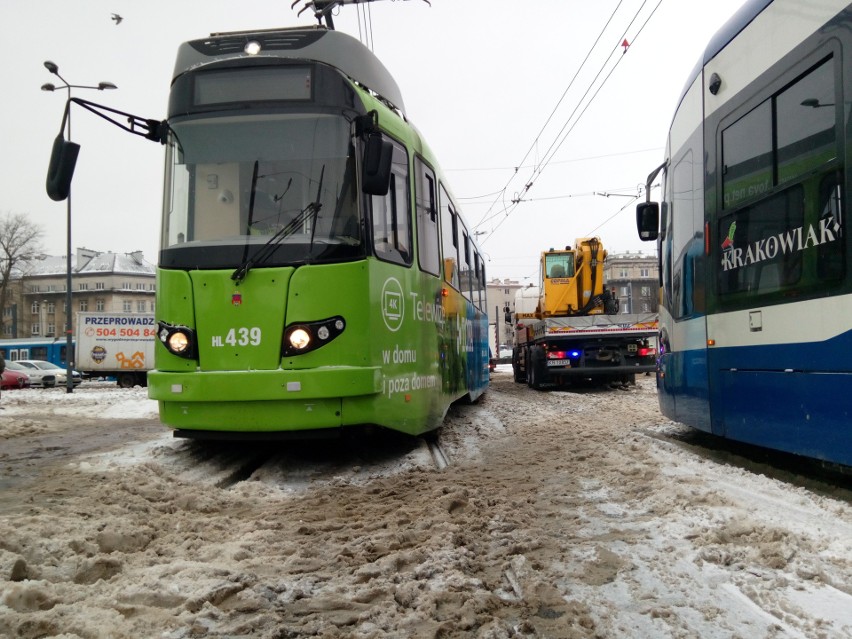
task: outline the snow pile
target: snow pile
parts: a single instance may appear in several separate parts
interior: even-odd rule
[[[476,406],[452,407],[439,438],[450,464],[439,471],[423,441],[390,436],[333,442],[258,444],[205,444],[171,438],[142,389],[82,388],[71,395],[38,391],[4,392],[0,414],[0,636],[123,637],[474,637],[486,639],[517,637],[852,637],[852,510],[848,492],[831,488],[819,492],[752,465],[720,462],[712,455],[665,436],[681,429],[659,416],[653,378],[642,377],[635,388],[537,392],[512,382],[510,372],[496,371],[489,394]],[[45,425],[35,431],[18,427],[24,421]]]

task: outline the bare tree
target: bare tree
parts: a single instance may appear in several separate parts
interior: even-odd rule
[[[42,253],[41,241],[43,236],[43,229],[29,219],[27,215],[7,213],[0,216],[0,314],[6,308],[10,293],[11,275],[26,262],[34,258]],[[0,315],[0,327],[5,323],[5,318]]]

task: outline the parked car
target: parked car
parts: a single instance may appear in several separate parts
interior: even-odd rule
[[[6,370],[10,370],[26,374],[29,378],[30,386],[46,388],[56,386],[56,374],[52,371],[44,370],[31,366],[25,366],[17,361],[6,360]]]
[[[24,388],[30,388],[30,380],[28,375],[25,372],[9,369],[3,371],[2,376],[2,382],[0,382],[0,389],[5,390]]]
[[[50,362],[42,360],[17,360],[18,363],[26,367],[49,372],[55,376],[57,385],[62,386],[66,385],[67,376],[66,369]],[[82,375],[77,371],[72,370],[73,385],[78,386],[82,381]]]

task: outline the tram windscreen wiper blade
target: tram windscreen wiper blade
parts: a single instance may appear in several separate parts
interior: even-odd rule
[[[317,200],[308,204],[304,209],[285,226],[280,229],[258,250],[253,259],[248,258],[231,274],[231,279],[238,283],[245,279],[250,269],[265,262],[275,251],[279,242],[296,232],[309,217],[313,216],[315,226],[317,216],[322,207],[320,198],[325,166],[323,165],[320,177]],[[314,230],[312,227],[312,239]]]
[[[320,204],[324,174],[325,165],[323,165],[320,176],[319,181],[316,199],[314,203],[316,205],[313,212],[313,222],[311,226],[311,231],[310,250],[312,251],[314,239],[316,231],[318,213],[322,205]]]
[[[256,197],[256,188],[258,179],[259,161],[255,160],[253,168],[253,172],[251,182],[251,188],[249,202],[248,218],[247,229],[251,229],[253,222],[253,215]]]

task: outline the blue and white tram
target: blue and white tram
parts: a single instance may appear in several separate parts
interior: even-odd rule
[[[67,341],[64,337],[46,337],[12,338],[0,340],[0,349],[5,359],[13,361],[31,359],[48,361],[61,367],[66,367],[66,359]]]
[[[640,238],[658,241],[661,282],[658,387],[662,412],[669,418],[723,437],[844,465],[852,465],[852,285],[850,233],[845,230],[845,211],[852,186],[852,6],[843,1],[749,0],[712,39],[686,85],[669,130],[665,163],[649,176],[647,187],[662,172],[662,202],[644,202],[636,208]]]

